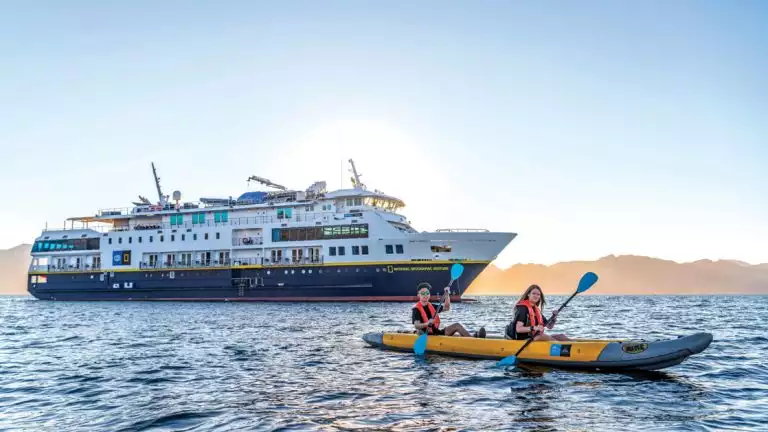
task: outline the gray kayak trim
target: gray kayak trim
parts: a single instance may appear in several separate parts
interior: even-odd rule
[[[571,369],[586,369],[603,371],[630,370],[656,370],[676,365],[682,362],[690,356],[701,352],[709,346],[713,339],[712,333],[698,333],[676,339],[647,342],[643,341],[635,341],[615,342],[607,344],[596,361],[586,362],[560,361],[554,361],[546,359],[538,359],[518,358],[519,363]],[[383,343],[383,333],[367,333],[362,337],[365,342],[375,347],[402,352],[412,352],[411,348],[400,348],[388,346]],[[491,360],[499,360],[500,357],[429,350],[428,353],[442,354],[456,357]]]

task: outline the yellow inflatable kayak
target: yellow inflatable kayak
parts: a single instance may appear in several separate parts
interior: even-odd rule
[[[573,368],[609,371],[656,370],[679,364],[690,356],[701,352],[709,346],[713,338],[711,333],[698,333],[669,340],[652,341],[620,340],[598,340],[542,341],[530,343],[517,357],[519,363],[542,365],[564,368]],[[426,352],[468,358],[500,360],[516,353],[525,341],[509,340],[498,338],[474,338],[439,336],[428,336]],[[412,333],[368,333],[363,336],[363,340],[369,344],[378,348],[412,352],[417,335]]]

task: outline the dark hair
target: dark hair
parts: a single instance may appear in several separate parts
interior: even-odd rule
[[[432,288],[432,286],[427,282],[422,282],[417,285],[417,292],[418,292],[425,288],[431,292]]]
[[[541,294],[539,304],[537,305],[541,310],[544,306],[546,302],[545,297],[543,291],[538,285],[534,284],[530,286],[529,286],[525,292],[524,292],[519,301],[527,300],[529,295],[532,290],[537,289],[539,290]]]

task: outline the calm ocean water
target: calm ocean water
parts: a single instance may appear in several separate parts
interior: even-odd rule
[[[150,430],[516,430],[768,430],[768,296],[581,296],[574,299],[563,312],[556,330],[578,337],[658,339],[708,330],[716,336],[711,346],[703,353],[661,373],[605,374],[542,369],[505,371],[490,367],[494,362],[433,356],[420,359],[405,353],[388,352],[367,347],[360,337],[365,332],[407,328],[411,304],[318,303],[314,304],[168,303],[67,303],[38,301],[24,297],[0,297],[0,430],[57,431],[80,430],[109,431]],[[514,298],[480,297],[479,302],[459,304],[443,316],[444,323],[459,321],[473,329],[485,324],[491,333],[499,333],[509,318]],[[566,298],[554,296],[546,309],[547,314]]]

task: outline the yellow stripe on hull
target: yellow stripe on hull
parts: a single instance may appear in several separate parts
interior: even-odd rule
[[[499,359],[515,354],[523,345],[527,341],[510,340],[495,338],[469,338],[449,336],[428,336],[426,352]],[[589,362],[596,361],[603,350],[608,344],[616,341],[606,340],[572,340],[570,341],[542,341],[532,342],[523,352],[518,355],[519,359],[542,360],[554,360],[564,362]],[[383,345],[402,350],[412,350],[418,336],[414,334],[387,333],[383,334]],[[552,344],[561,345],[570,345],[570,351],[569,356],[551,355]]]

